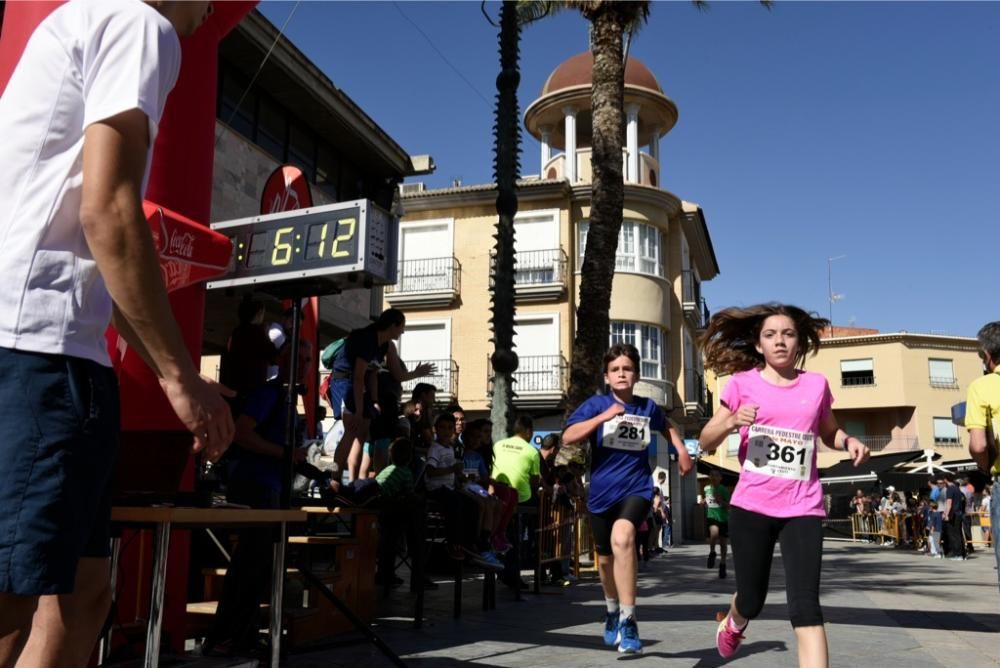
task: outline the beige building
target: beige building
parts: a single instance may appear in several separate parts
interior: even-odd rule
[[[834,412],[842,429],[866,442],[875,456],[881,453],[932,450],[941,457],[936,464],[968,459],[968,434],[951,422],[951,406],[964,401],[968,385],[982,373],[975,338],[902,332],[882,334],[869,329],[866,334],[825,338],[816,356],[806,359],[805,369],[826,375],[834,397]],[[738,436],[733,435],[706,461],[737,471]],[[822,447],[818,464],[821,469],[845,458],[843,453]],[[716,406],[729,376],[710,378]]]
[[[711,407],[694,341],[708,318],[700,286],[719,272],[703,211],[660,187],[659,141],[675,124],[678,112],[647,68],[631,57],[626,68],[625,206],[612,293],[610,341],[635,343],[642,355],[642,382],[638,392],[660,403],[693,437]],[[540,141],[539,175],[520,181],[518,214],[515,220],[517,264],[516,284],[517,302],[515,345],[521,363],[515,375],[516,406],[535,415],[538,432],[559,429],[575,330],[587,324],[576,322],[579,275],[587,234],[591,192],[590,94],[592,58],[589,51],[569,59],[555,69],[525,114],[525,128]],[[403,185],[399,283],[385,290],[385,307],[398,307],[407,313],[407,329],[400,342],[400,356],[411,366],[422,360],[437,363],[438,375],[428,380],[437,386],[439,402],[458,401],[469,414],[484,413],[490,406],[490,266],[496,217],[494,184],[428,190],[418,183]]]

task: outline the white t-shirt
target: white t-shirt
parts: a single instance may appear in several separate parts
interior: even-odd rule
[[[436,468],[453,468],[457,460],[453,448],[444,446],[435,442],[429,447],[427,458],[427,465]],[[453,474],[441,476],[426,476],[425,481],[425,488],[430,491],[444,487],[451,489],[455,489],[455,476]]]
[[[0,101],[0,135],[4,160],[0,172],[0,318],[0,347],[75,356],[110,365],[104,337],[113,305],[87,244],[79,220],[82,186],[82,156],[84,132],[89,125],[138,107],[149,119],[149,140],[152,147],[167,98],[178,77],[181,55],[179,38],[168,20],[140,0],[72,0],[53,11],[34,31]],[[150,149],[143,184],[145,188],[152,153]]]

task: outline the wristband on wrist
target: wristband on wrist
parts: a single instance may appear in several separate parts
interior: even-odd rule
[[[846,452],[848,448],[848,440],[852,438],[850,435],[845,434],[845,436],[842,443],[843,447],[843,450]]]

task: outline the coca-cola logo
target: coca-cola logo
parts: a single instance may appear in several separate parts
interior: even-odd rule
[[[168,254],[172,256],[181,257],[188,259],[192,259],[194,252],[194,245],[195,237],[193,233],[175,231],[171,236],[168,248]]]
[[[155,220],[151,226],[151,231],[155,247],[158,253],[162,255],[166,251],[167,243],[169,236],[165,216],[162,208],[158,208],[154,214]]]

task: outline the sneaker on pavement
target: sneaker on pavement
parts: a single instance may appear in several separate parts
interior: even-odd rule
[[[608,612],[606,616],[604,628],[604,642],[606,646],[614,646],[618,643],[619,631],[619,611],[614,612]]]
[[[716,555],[715,551],[711,551],[708,556],[707,563],[707,569],[711,569],[715,567]]]
[[[498,570],[503,570],[504,565],[497,556],[497,555],[490,551],[484,551],[478,556],[491,567]]]
[[[734,655],[738,650],[742,641],[745,637],[741,630],[734,629],[728,613],[718,625],[716,636],[716,641],[717,649],[721,657],[728,659]]]
[[[619,653],[632,654],[638,654],[642,653],[642,644],[638,633],[637,624],[634,618],[631,616],[620,622],[618,638],[619,642],[618,649]]]
[[[726,578],[727,572],[726,561],[721,561],[719,567],[719,578],[722,579]]]

